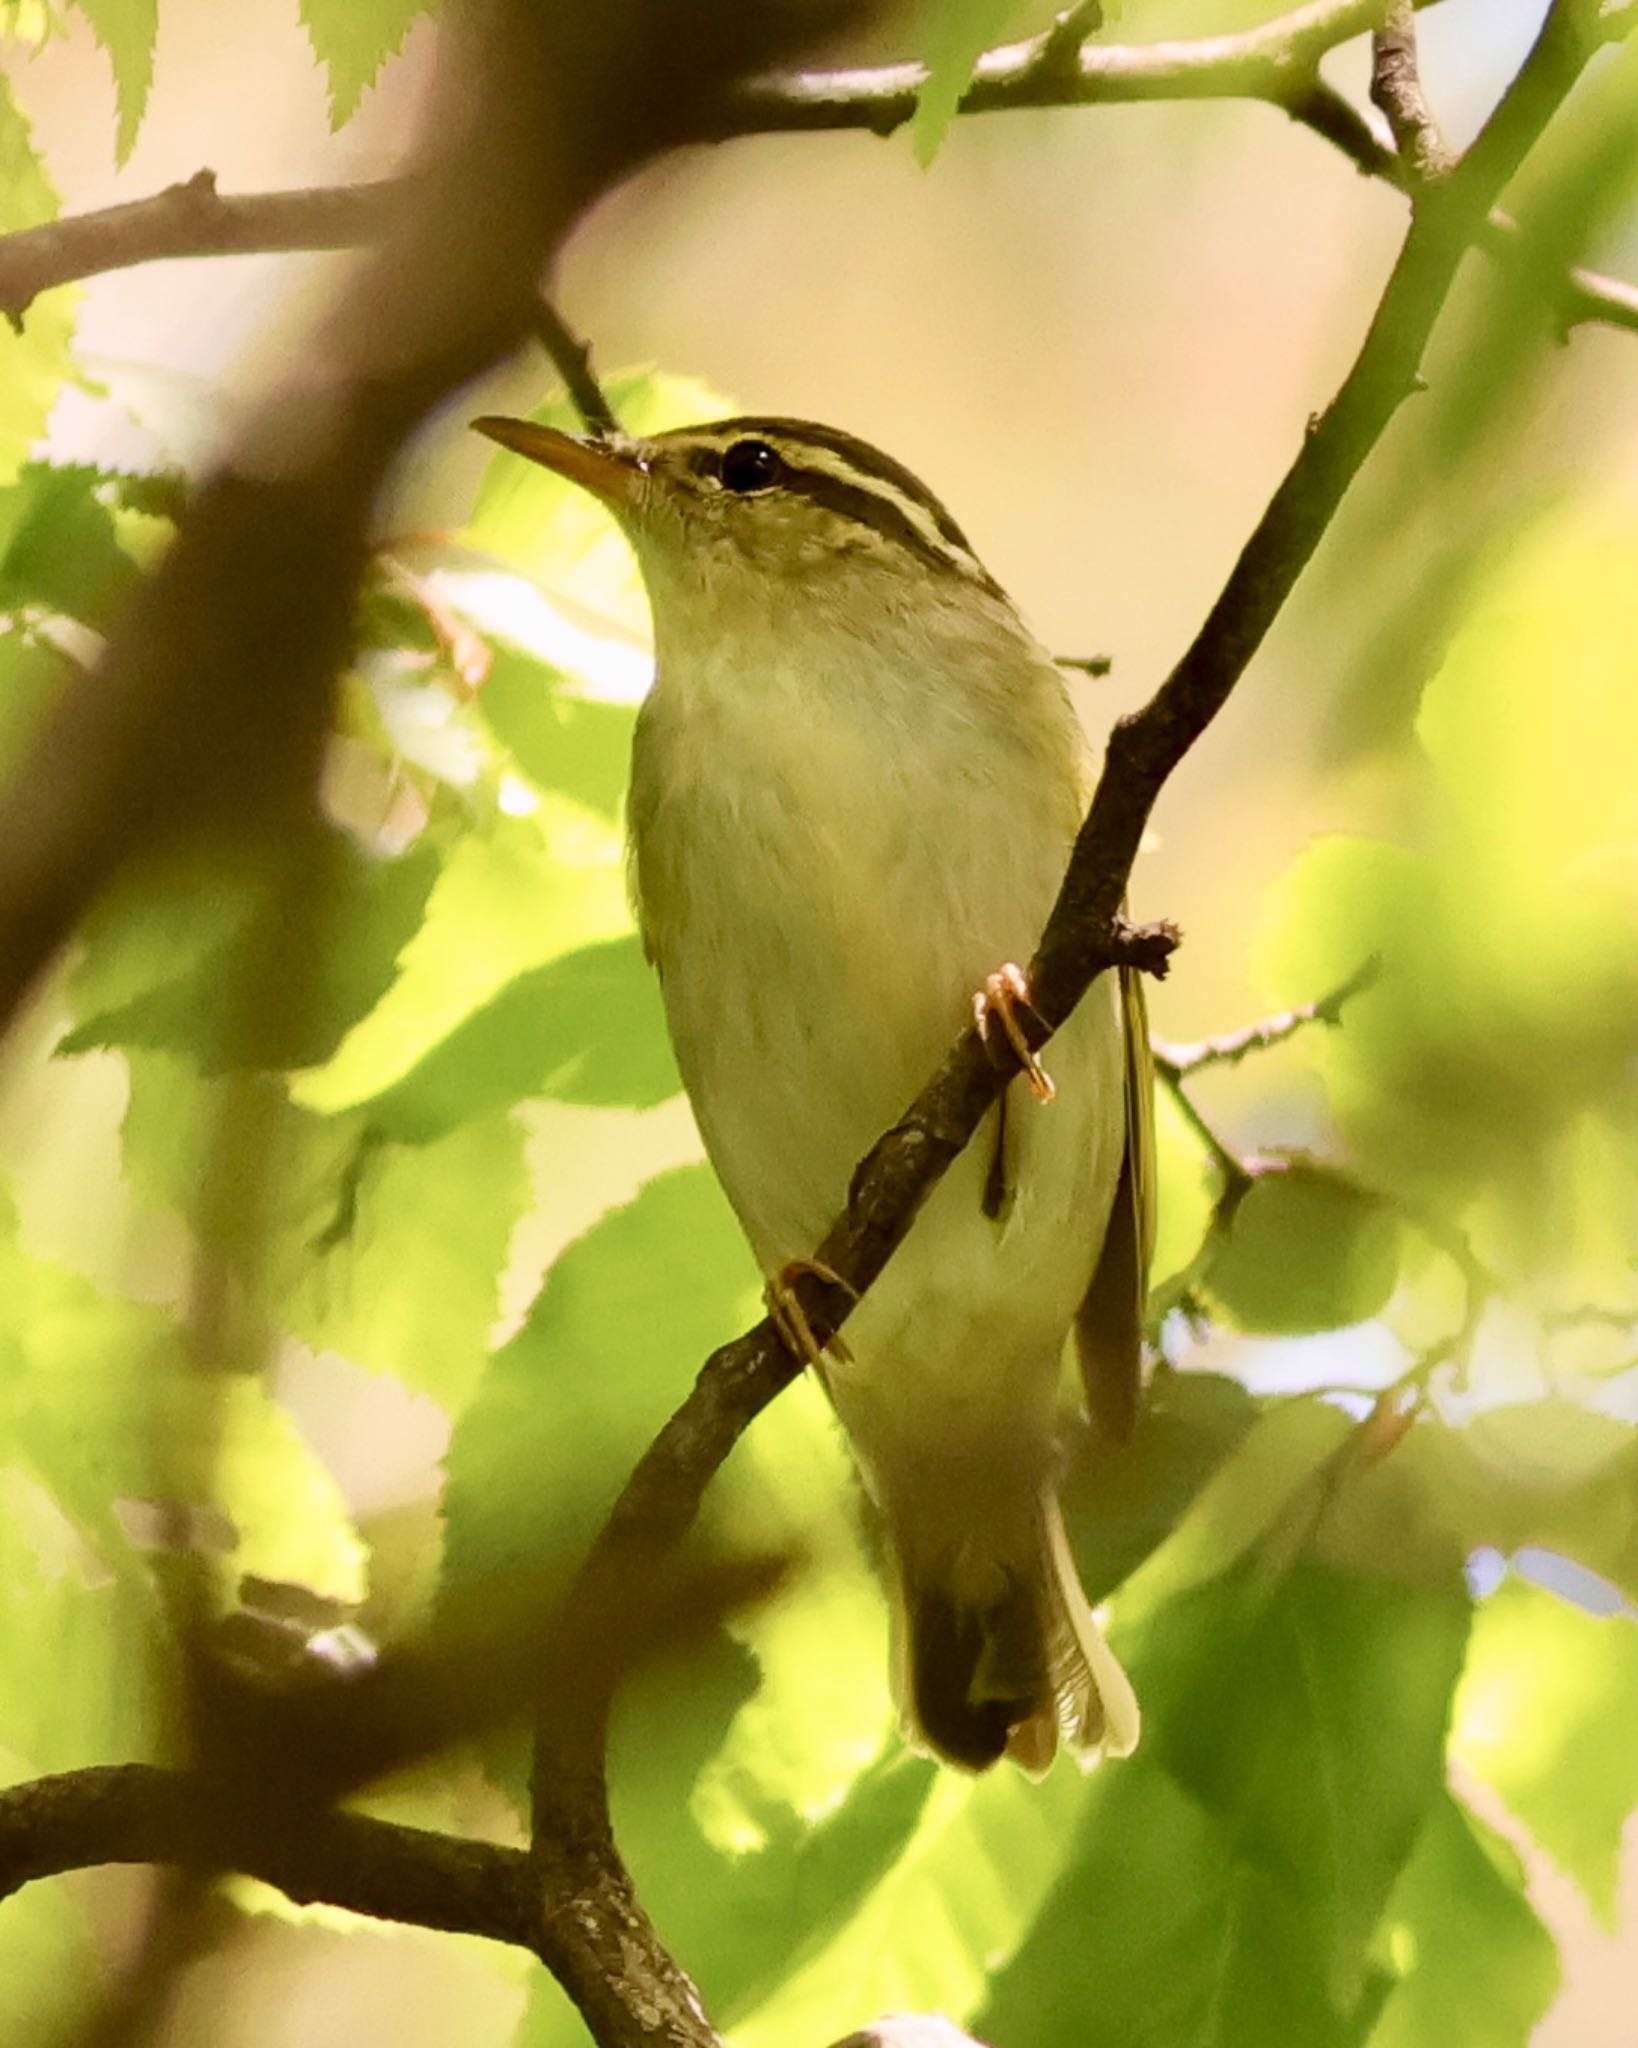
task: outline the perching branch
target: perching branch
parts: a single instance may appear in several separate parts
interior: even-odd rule
[[[1031,1043],[1043,1045],[1100,973],[1130,964],[1161,972],[1176,935],[1163,926],[1133,932],[1120,915],[1143,831],[1163,785],[1235,688],[1382,432],[1417,384],[1421,358],[1459,267],[1501,192],[1572,86],[1601,38],[1574,0],[1556,0],[1525,64],[1472,148],[1440,186],[1437,203],[1418,207],[1359,355],[1331,404],[1310,429],[1196,638],[1148,705],[1113,731],[1093,801],[1028,976],[1036,1017],[1024,1020]],[[800,1370],[769,1318],[709,1358],[693,1390],[640,1463],[583,1569],[554,1648],[557,1658],[585,1661],[604,1640],[621,1586],[670,1548],[690,1526],[710,1480],[749,1423]],[[930,1083],[858,1166],[848,1205],[793,1288],[819,1340],[838,1332],[911,1226],[922,1203],[1017,1069],[967,1030]],[[549,1720],[539,1731],[534,1792],[537,1840],[554,1841],[597,1805],[600,1821],[580,1842],[589,1883],[617,1898],[630,1891],[608,1824],[604,1761],[608,1691],[592,1683],[569,1721]]]
[[[395,221],[370,294],[343,308],[336,356],[348,380],[327,394],[341,424],[303,409],[284,422],[296,445],[209,483],[102,679],[114,709],[90,700],[78,712],[94,737],[92,778],[59,748],[32,771],[75,823],[113,819],[117,842],[72,869],[80,893],[51,896],[21,928],[36,961],[46,956],[90,886],[153,827],[152,808],[178,786],[191,816],[214,816],[211,755],[164,753],[147,720],[201,709],[195,700],[206,676],[262,744],[274,719],[280,773],[250,775],[251,789],[296,790],[317,746],[373,484],[402,435],[449,382],[523,333],[533,315],[520,284],[583,201],[632,159],[613,131],[572,129],[541,165],[510,132],[500,160],[538,179],[518,205],[528,216],[501,251],[451,252],[458,303],[414,310],[401,337],[379,320],[409,287],[402,261],[457,230],[436,202]],[[750,1421],[798,1370],[768,1320],[709,1359],[694,1390],[639,1465],[577,1582],[549,1650],[586,1675],[585,1699],[553,1703],[538,1732],[534,1840],[526,1865],[517,1853],[326,1812],[303,1815],[299,1840],[242,1839],[189,1779],[134,1766],[40,1782],[0,1795],[0,1884],[122,1857],[242,1868],[292,1891],[419,1924],[452,1925],[529,1945],[561,1976],[601,2043],[718,2048],[691,1984],[649,1926],[612,1840],[603,1774],[606,1709],[625,1646],[609,1640],[629,1586],[687,1531],[710,1479]],[[1423,352],[1462,259],[1517,166],[1570,89],[1598,37],[1584,6],[1557,0],[1524,67],[1474,146],[1418,207],[1360,354],[1330,406],[1313,424],[1195,640],[1146,708],[1116,728],[1065,882],[1029,972],[1042,1043],[1109,966],[1159,968],[1176,939],[1163,927],[1131,931],[1119,915],[1144,825],[1167,779],[1234,690],[1361,468],[1416,381]],[[835,1332],[907,1232],[921,1203],[1012,1076],[1003,1056],[967,1031],[927,1087],[860,1166],[847,1209],[816,1255],[840,1280],[804,1276],[795,1290],[816,1332]],[[576,11],[594,50],[610,13],[626,90],[633,33],[659,29],[668,5]],[[0,839],[0,932],[16,939],[16,843]],[[310,517],[320,531],[297,559],[268,537]],[[320,600],[312,617],[282,616],[306,575]],[[505,258],[504,286],[486,299],[476,269]],[[547,76],[560,77],[587,55],[577,34]],[[506,82],[527,96],[543,84],[535,62]],[[229,637],[220,607],[256,600]],[[383,363],[363,322],[402,348]],[[459,325],[459,302],[488,315],[480,329]],[[270,692],[271,706],[239,702],[245,688]],[[237,742],[224,773],[249,772]],[[1302,13],[1334,21],[1343,10],[1328,4]],[[220,712],[205,737],[223,744]],[[269,631],[270,650],[242,644]]]

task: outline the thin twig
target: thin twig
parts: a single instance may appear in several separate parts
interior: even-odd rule
[[[1375,985],[1381,974],[1381,960],[1373,955],[1343,983],[1316,1001],[1267,1017],[1236,1032],[1187,1043],[1174,1043],[1154,1038],[1152,1046],[1158,1072],[1179,1082],[1210,1066],[1236,1064],[1251,1054],[1273,1048],[1313,1023],[1333,1027],[1341,1023],[1343,1010],[1349,1002]]]
[[[588,432],[599,438],[619,434],[621,424],[593,370],[590,344],[572,329],[552,301],[542,299],[537,312],[537,336],[560,377]]]
[[[1373,34],[1370,97],[1388,122],[1412,194],[1420,187],[1447,174],[1454,161],[1426,98],[1419,69],[1413,0],[1389,0],[1385,23]]]
[[[1249,31],[1188,42],[1086,46],[1069,66],[1047,45],[1054,33],[985,53],[960,111],[971,113],[1193,98],[1250,98],[1271,104],[1337,148],[1363,173],[1401,186],[1406,182],[1402,157],[1383,146],[1355,108],[1320,75],[1317,63],[1329,48],[1375,26],[1384,0],[1326,0]],[[156,260],[338,248],[373,241],[383,232],[402,196],[402,180],[230,197],[217,192],[213,172],[205,170],[144,200],[65,218],[0,237],[0,313],[17,323],[38,294],[71,282]],[[910,119],[926,75],[922,66],[901,64],[771,79],[725,100],[711,130],[717,140],[770,132],[859,129],[888,135]],[[1578,267],[1564,290],[1565,327],[1595,322],[1638,333],[1638,287]],[[1496,214],[1482,244],[1504,258],[1512,248],[1513,223]],[[567,358],[548,348],[567,383]],[[1599,33],[1614,34],[1620,26],[1605,19]],[[584,412],[595,432],[595,408]]]

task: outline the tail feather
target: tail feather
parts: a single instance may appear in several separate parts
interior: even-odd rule
[[[1139,1737],[1139,1712],[1129,1681],[1104,1639],[1081,1588],[1056,1499],[1044,1492],[1007,1549],[998,1530],[990,1554],[974,1557],[975,1537],[939,1560],[899,1550],[903,1607],[902,1699],[912,1741],[960,1767],[980,1772],[1005,1755],[1034,1775],[1047,1770],[1061,1741],[1084,1767],[1104,1755],[1128,1755]]]

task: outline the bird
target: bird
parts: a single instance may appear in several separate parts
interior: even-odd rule
[[[656,680],[635,721],[628,818],[635,913],[706,1152],[779,1306],[846,1202],[855,1165],[919,1091],[967,1022],[1016,1039],[1029,992],[1022,972],[1057,894],[1091,786],[1091,753],[1060,671],[940,501],[902,464],[846,431],[794,418],[745,416],[638,437],[568,434],[534,421],[486,416],[477,430],[588,491],[614,513],[634,550],[652,608]],[[893,1687],[910,1745],[971,1773],[1008,1758],[1038,1776],[1063,1747],[1085,1766],[1136,1745],[1138,1705],[1082,1591],[1059,1504],[1065,1363],[1073,1338],[1094,1425],[1128,1436],[1140,1402],[1142,1322],[1153,1224],[1152,1091],[1141,989],[1125,972],[1100,978],[1048,1046],[1052,1074],[1028,1057],[835,1339],[810,1356],[846,1434],[881,1536],[890,1595]]]

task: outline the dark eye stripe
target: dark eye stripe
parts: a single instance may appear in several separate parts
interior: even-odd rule
[[[865,525],[910,551],[929,566],[946,573],[964,573],[949,554],[932,543],[923,531],[889,499],[863,486],[851,484],[826,471],[808,470],[787,459],[781,487],[786,493],[804,498],[844,518]],[[964,542],[954,542],[973,569],[979,568]],[[979,578],[988,589],[996,590],[991,578],[981,572]]]
[[[970,556],[970,542],[947,509],[913,473],[875,447],[843,431],[809,421],[773,416],[746,416],[712,424],[712,434],[772,437],[788,460],[798,458],[803,447],[838,455],[868,476],[877,476],[894,486],[928,513],[941,537]]]

